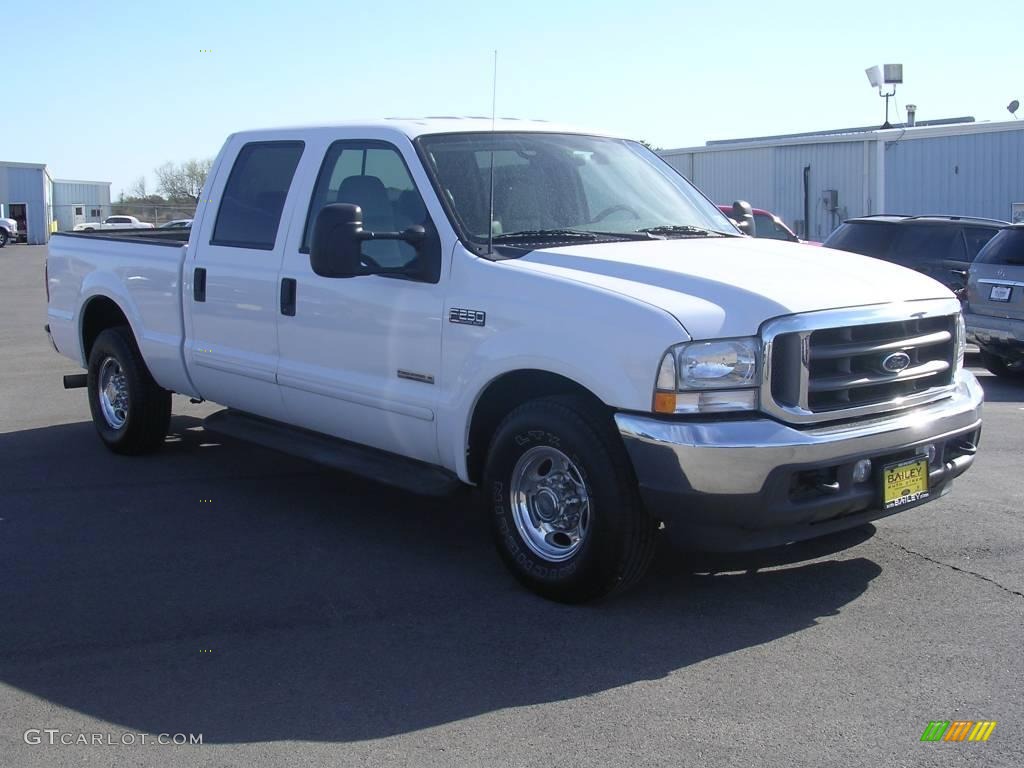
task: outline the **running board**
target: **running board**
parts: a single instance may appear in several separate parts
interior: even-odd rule
[[[205,418],[203,424],[205,430],[211,433],[244,441],[348,472],[370,480],[398,487],[416,494],[434,496],[447,496],[461,484],[456,476],[441,468],[386,452],[230,409],[224,409]]]

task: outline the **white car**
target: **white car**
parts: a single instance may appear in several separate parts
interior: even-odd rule
[[[150,229],[155,228],[153,224],[139,221],[136,217],[132,216],[114,215],[116,216],[110,216],[101,222],[85,222],[74,226],[73,231],[80,232],[85,232],[101,230],[130,229]]]
[[[475,485],[503,562],[524,585],[557,601],[581,601],[628,587],[642,577],[663,534],[681,548],[732,550],[778,545],[853,527],[939,498],[973,462],[981,428],[982,390],[963,365],[964,329],[959,302],[946,287],[919,272],[854,254],[742,236],[730,220],[669,165],[637,142],[533,122],[439,118],[243,132],[231,135],[212,167],[186,244],[152,233],[118,241],[54,235],[48,252],[48,330],[57,349],[88,372],[67,377],[64,386],[83,386],[100,440],[115,453],[136,454],[160,448],[168,431],[172,391],[229,407],[207,418],[206,428],[423,492],[444,492],[459,483]]]
[[[18,234],[17,224],[16,220],[8,218],[0,218],[0,248],[4,247],[9,242],[17,242]]]

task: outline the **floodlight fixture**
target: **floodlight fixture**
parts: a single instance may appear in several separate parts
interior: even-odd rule
[[[903,82],[903,68],[902,64],[885,64],[883,68],[884,76],[884,83],[889,85],[902,84]]]
[[[886,64],[881,67],[877,66],[868,67],[865,72],[871,86],[878,89],[879,96],[885,98],[886,104],[886,117],[881,129],[888,129],[893,128],[889,121],[889,99],[895,95],[896,85],[903,83],[903,64]],[[887,86],[890,90],[886,91]]]

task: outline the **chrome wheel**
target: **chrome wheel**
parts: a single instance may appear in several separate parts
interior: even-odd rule
[[[98,392],[100,409],[107,424],[115,430],[120,429],[125,425],[128,417],[129,400],[127,379],[118,361],[112,357],[107,357],[102,362],[98,376]]]
[[[510,489],[512,513],[520,537],[532,552],[548,562],[563,562],[577,553],[587,538],[591,518],[590,501],[586,486],[576,465],[558,449],[548,446],[534,446],[521,455],[513,470]]]

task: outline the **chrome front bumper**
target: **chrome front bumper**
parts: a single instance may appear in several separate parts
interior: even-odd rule
[[[891,514],[881,508],[879,465],[921,453],[926,445],[936,445],[936,458],[929,468],[931,499],[946,492],[952,479],[970,467],[980,433],[983,392],[973,373],[961,370],[953,393],[946,399],[896,414],[843,424],[800,429],[766,418],[670,421],[622,412],[614,417],[631,458],[644,500],[654,515],[664,521],[678,544],[686,548],[729,550],[770,546],[817,536]],[[817,475],[830,478],[829,488],[818,495],[802,493],[794,496],[794,487]],[[853,465],[861,458],[873,459],[875,470],[866,483],[853,483]]]

